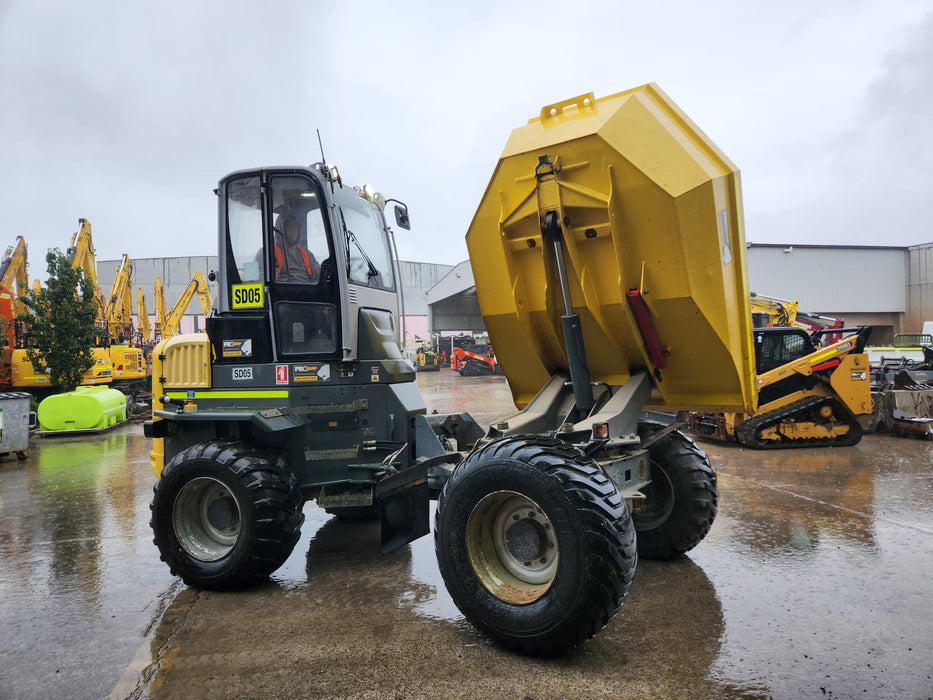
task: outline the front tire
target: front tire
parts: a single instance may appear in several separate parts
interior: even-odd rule
[[[154,542],[171,571],[189,585],[207,589],[224,590],[241,588],[259,583],[284,563],[298,541],[303,520],[302,500],[295,476],[290,472],[282,459],[271,457],[241,443],[217,440],[195,445],[176,455],[165,467],[154,489],[150,522],[154,535]]]
[[[451,475],[438,500],[434,542],[440,570],[455,604],[469,621],[502,646],[526,654],[552,657],[566,653],[602,629],[620,608],[631,585],[636,563],[634,531],[625,501],[598,465],[576,448],[555,439],[534,435],[499,439],[472,453]]]
[[[682,555],[697,545],[708,534],[718,510],[718,489],[716,475],[707,457],[694,442],[678,431],[674,431],[649,447],[652,482],[643,492],[647,498],[633,502],[632,518],[637,535],[638,556],[650,559],[668,559]],[[665,426],[654,423],[640,423],[639,435],[644,440]]]

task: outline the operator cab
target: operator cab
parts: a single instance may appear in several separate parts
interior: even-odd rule
[[[398,318],[397,272],[382,211],[384,199],[344,186],[334,172],[319,164],[310,168],[271,168],[233,173],[222,179],[218,188],[220,241],[218,314],[207,325],[219,363],[239,363],[342,360],[355,360],[359,308],[383,309],[394,320]]]
[[[809,333],[803,329],[795,327],[783,327],[755,328],[754,333],[755,342],[756,370],[757,374],[761,374],[793,361],[814,352],[815,348]]]
[[[803,329],[795,327],[770,327],[768,328],[756,328],[754,332],[756,367],[756,373],[760,375],[814,352],[815,348],[809,334]],[[792,373],[787,377],[760,390],[758,400],[759,405],[763,405],[794,392],[809,389],[814,383],[814,378]]]

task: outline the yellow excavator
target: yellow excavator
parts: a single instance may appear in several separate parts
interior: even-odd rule
[[[123,254],[120,266],[117,271],[105,311],[106,326],[109,343],[109,352],[113,370],[114,382],[136,382],[146,377],[146,365],[142,349],[133,345],[135,335],[132,319],[132,264],[127,255]],[[138,388],[126,386],[131,394],[138,394]]]
[[[123,253],[121,263],[117,270],[111,291],[105,309],[105,319],[108,336],[111,342],[122,343],[131,339],[134,333],[132,321],[132,264],[127,255]]]
[[[202,311],[202,315],[206,318],[212,313],[213,302],[208,285],[200,272],[196,271],[194,276],[198,283],[197,292],[200,306]]]
[[[100,316],[101,324],[105,323],[104,311],[106,303],[98,284],[95,252],[93,244],[90,221],[82,217],[79,221],[79,231],[73,234],[66,255],[70,264],[74,268],[82,270],[86,278],[92,282],[100,310]]]
[[[94,285],[95,295],[100,311],[100,321],[102,325],[105,321],[104,311],[105,303],[98,285],[96,269],[96,263],[90,222],[82,217],[79,221],[79,231],[73,234],[66,255],[72,267],[81,269],[86,277]],[[24,337],[16,338],[16,347],[12,354],[12,384],[14,388],[31,391],[35,393],[51,388],[49,376],[42,368],[38,369],[34,367],[27,357]],[[94,364],[86,374],[82,386],[109,384],[113,381],[113,366],[108,348],[100,344],[92,349]],[[37,292],[42,289],[37,280],[33,284],[33,290]]]
[[[12,356],[16,341],[17,316],[26,311],[26,307],[20,300],[20,295],[25,294],[28,287],[27,262],[27,246],[22,236],[17,236],[15,244],[7,248],[0,266],[0,320],[4,325],[2,350],[0,350],[0,387],[8,387],[12,382]]]
[[[142,288],[137,288],[137,311],[140,342],[143,347],[147,347],[151,339],[151,330],[145,297]]]
[[[196,270],[192,279],[171,310],[163,316],[161,323],[157,319],[157,327],[161,325],[161,337],[168,338],[179,334],[181,320],[188,306],[196,293],[198,296],[201,308],[205,318],[211,314],[212,300],[208,286],[201,272]],[[160,298],[161,280],[157,278],[156,295]]]
[[[154,336],[154,341],[157,342],[163,338],[163,334],[165,327],[166,310],[163,285],[160,277],[156,277],[154,286],[155,290],[155,313]]]
[[[28,288],[27,259],[27,246],[22,236],[17,236],[15,244],[8,247],[0,264],[0,288],[6,289],[13,294],[11,309],[14,317],[27,311],[26,306],[18,299],[21,295],[25,294]]]
[[[754,293],[750,294],[750,308],[752,315],[754,327],[785,327],[794,326],[805,330],[813,334],[819,331],[826,331],[818,335],[822,337],[822,344],[830,344],[841,340],[845,324],[842,319],[815,313],[804,313],[799,310],[799,302],[795,300],[786,300]]]
[[[784,300],[759,294],[752,292],[750,296],[750,307],[755,327],[781,326],[783,327],[795,325],[798,306],[797,300]]]

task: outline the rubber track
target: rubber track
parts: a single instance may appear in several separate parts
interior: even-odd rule
[[[495,374],[488,364],[473,359],[469,359],[462,370],[458,370],[461,376],[485,376]]]
[[[815,396],[805,398],[776,410],[747,419],[736,430],[736,438],[741,444],[757,449],[781,449],[801,447],[848,446],[857,444],[861,439],[863,432],[854,415],[837,399],[825,396]],[[844,418],[850,432],[837,438],[827,439],[786,439],[779,441],[767,441],[760,439],[760,431],[800,413],[800,422],[814,422],[809,411],[820,404],[832,404],[834,416]]]
[[[588,457],[570,445],[555,439],[536,435],[503,438],[488,444],[469,455],[465,463],[495,459],[509,459],[532,465],[561,482],[567,495],[578,504],[577,511],[583,518],[589,543],[594,579],[598,583],[599,593],[590,597],[591,609],[581,622],[574,637],[552,640],[548,646],[537,643],[530,645],[519,639],[509,639],[503,643],[520,653],[547,656],[556,656],[567,652],[593,636],[611,620],[621,607],[631,586],[635,571],[637,558],[634,529],[626,502],[600,467]],[[449,479],[438,499],[437,513],[442,513]],[[439,545],[435,527],[435,547]]]

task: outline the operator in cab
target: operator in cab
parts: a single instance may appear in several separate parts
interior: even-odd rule
[[[314,256],[300,241],[297,218],[288,215],[283,222],[284,231],[281,236],[277,235],[274,248],[276,267],[276,280],[294,282],[317,283],[319,278],[320,266]]]

